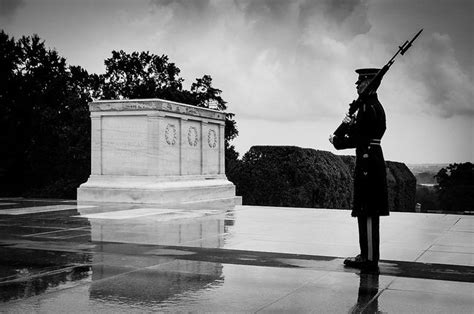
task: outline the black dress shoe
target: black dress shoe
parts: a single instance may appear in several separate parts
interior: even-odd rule
[[[358,256],[346,258],[344,261],[344,265],[348,267],[351,267],[358,268],[357,266],[361,264],[364,260],[365,259],[362,259],[361,255],[356,255]]]
[[[359,255],[355,256],[357,257],[351,257],[344,260],[344,265],[347,267],[357,268],[358,269],[371,271],[374,270],[378,270],[378,262],[374,261],[370,261],[364,258],[363,258]]]

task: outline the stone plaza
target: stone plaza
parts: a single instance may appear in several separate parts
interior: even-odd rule
[[[474,306],[474,264],[473,217],[441,214],[395,213],[381,220],[381,260],[379,273],[366,273],[342,267],[343,258],[357,254],[357,228],[348,211],[325,209],[231,206],[221,202],[206,207],[103,203],[92,205],[77,205],[76,201],[17,199],[0,199],[1,264],[2,268],[0,283],[1,311],[7,313],[69,313],[234,312],[400,313],[471,313]]]

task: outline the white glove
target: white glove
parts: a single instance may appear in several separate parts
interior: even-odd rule
[[[329,139],[330,143],[333,144],[333,140],[335,136],[334,134],[330,134]]]
[[[348,114],[346,114],[346,115],[342,122],[345,123],[352,123],[352,116],[351,116]]]

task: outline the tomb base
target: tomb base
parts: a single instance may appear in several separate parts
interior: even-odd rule
[[[107,176],[103,175],[97,176],[91,175],[86,183],[82,184],[78,189],[78,201],[83,202],[131,203],[169,204],[178,203],[192,203],[205,202],[213,200],[220,200],[229,202],[238,205],[241,203],[241,199],[235,196],[235,186],[223,176],[219,176],[211,178],[197,176],[189,178],[166,178],[166,181],[159,177],[137,176]]]

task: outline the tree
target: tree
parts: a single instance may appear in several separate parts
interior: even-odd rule
[[[112,57],[105,60],[106,73],[100,76],[101,80],[101,87],[96,96],[105,99],[121,99],[157,97],[177,101],[187,100],[186,93],[183,93],[182,86],[183,79],[179,77],[180,70],[174,63],[170,63],[167,56],[158,56],[145,52],[128,54],[122,51],[112,51]]]
[[[416,202],[420,204],[421,205],[421,209],[423,212],[430,211],[438,211],[439,209],[439,202],[435,188],[418,185],[416,191]]]
[[[90,122],[88,104],[94,98],[118,99],[123,98],[145,98],[156,97],[203,107],[214,105],[221,110],[226,110],[226,102],[220,97],[221,91],[212,86],[212,78],[206,75],[196,81],[188,91],[182,88],[183,79],[179,77],[180,69],[165,56],[157,56],[147,52],[127,54],[122,51],[112,53],[112,57],[105,61],[106,73],[102,75],[90,74],[79,66],[68,66],[65,59],[54,50],[48,49],[38,35],[24,36],[17,40],[0,31],[0,144],[4,149],[0,155],[0,194],[68,198],[75,197],[77,186],[86,180],[90,172]],[[226,127],[226,155],[237,159],[238,155],[229,143],[238,134],[232,114],[227,114]]]
[[[468,162],[457,164],[458,163],[451,164],[446,168],[441,169],[436,176],[436,179],[438,183],[437,187],[436,187],[441,209],[448,211],[472,211],[474,207],[474,194],[471,192],[474,191],[474,164]]]
[[[105,60],[106,72],[100,76],[100,87],[94,96],[101,99],[158,98],[185,103],[191,105],[208,108],[216,108],[220,110],[227,110],[226,102],[221,97],[222,91],[212,86],[212,79],[210,75],[205,75],[194,82],[189,90],[183,89],[184,78],[179,77],[180,69],[165,55],[159,56],[146,52],[134,52],[130,54],[122,51],[112,51],[112,57]],[[238,134],[233,113],[226,113],[225,136],[226,162],[238,159],[238,154],[230,143]]]
[[[22,135],[17,132],[19,122],[16,120],[17,112],[19,108],[17,96],[19,93],[19,84],[18,76],[19,66],[21,62],[21,49],[19,44],[14,39],[9,37],[5,32],[1,31],[0,34],[0,125],[0,145],[5,148],[0,155],[0,173],[1,183],[0,190],[4,191],[6,190],[15,191],[19,188],[18,177],[22,174],[18,172],[16,179],[12,171],[20,171],[19,166],[22,156],[18,153],[22,150],[21,143],[16,144],[17,140]]]
[[[87,103],[90,99],[91,76],[80,67],[69,67],[64,59],[55,51],[46,48],[43,41],[36,35],[29,37],[24,36],[17,41],[2,31],[0,35],[2,82],[0,89],[1,145],[7,148],[0,158],[2,171],[0,171],[2,194],[20,194],[29,193],[43,196],[70,197],[75,196],[75,188],[86,179],[89,172],[89,140],[90,128]]]
[[[222,91],[213,87],[212,86],[212,79],[209,75],[205,75],[201,78],[196,80],[196,82],[191,85],[191,91],[190,104],[207,108],[214,107],[220,110],[226,110],[227,108],[226,103],[220,95]],[[229,169],[234,166],[237,161],[239,155],[234,146],[229,143],[238,135],[238,132],[234,118],[234,113],[226,113],[225,128],[225,153],[226,169]]]

